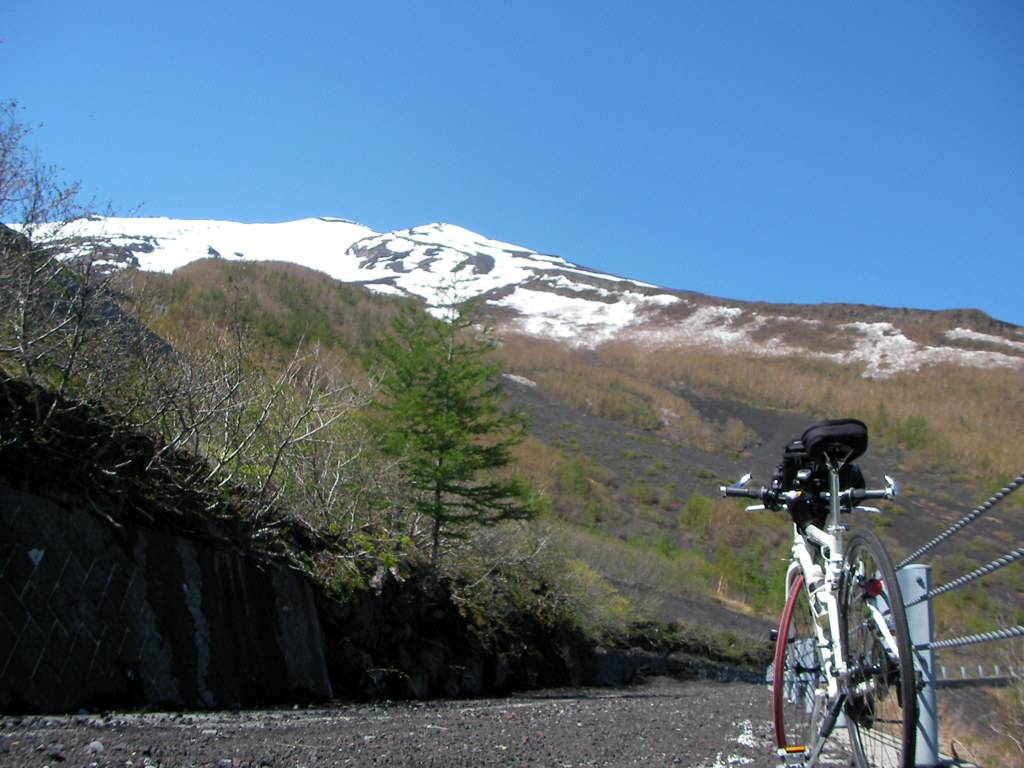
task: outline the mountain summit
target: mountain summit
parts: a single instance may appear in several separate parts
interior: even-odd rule
[[[541,337],[578,347],[591,347],[616,339],[650,349],[701,346],[764,356],[805,355],[863,367],[864,377],[882,377],[943,362],[966,366],[1024,368],[1024,329],[994,320],[978,310],[929,311],[854,305],[777,305],[726,300],[658,286],[591,270],[556,256],[492,239],[452,224],[436,223],[383,233],[342,218],[314,218],[271,224],[159,218],[88,218],[73,222],[71,234],[88,239],[121,265],[167,273],[202,258],[290,262],[326,273],[332,278],[389,294],[414,296],[435,304],[441,296],[478,297],[504,331]]]

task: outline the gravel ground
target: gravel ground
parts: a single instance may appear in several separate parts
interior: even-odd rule
[[[128,768],[185,766],[221,768],[343,766],[382,766],[487,768],[501,766],[548,768],[690,766],[694,768],[773,767],[768,691],[761,685],[656,678],[631,687],[549,690],[496,699],[390,703],[367,705],[341,704],[324,708],[202,713],[164,713],[13,717],[0,718],[0,766],[7,768],[73,767]]]

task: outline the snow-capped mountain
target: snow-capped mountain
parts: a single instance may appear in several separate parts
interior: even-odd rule
[[[188,221],[159,218],[92,218],[76,221],[62,236],[82,237],[103,250],[106,257],[146,271],[170,272],[200,258],[259,261],[287,261],[321,271],[340,281],[360,284],[376,292],[423,297],[428,303],[481,296],[486,303],[501,310],[507,324],[520,331],[586,345],[604,342],[639,322],[648,310],[680,302],[679,298],[649,284],[596,272],[573,264],[564,259],[486,237],[454,225],[437,223],[382,234],[345,219],[318,218],[275,224],[247,224],[206,220]]]
[[[505,331],[553,339],[575,346],[592,346],[615,339],[651,348],[705,346],[758,355],[808,355],[864,366],[864,376],[877,377],[941,362],[971,366],[1024,368],[1024,329],[992,320],[982,313],[965,311],[934,312],[848,305],[820,308],[755,304],[726,300],[665,288],[587,269],[555,256],[489,238],[454,225],[437,223],[383,233],[345,219],[317,218],[274,224],[247,224],[223,221],[93,217],[76,221],[62,234],[85,238],[106,257],[144,270],[170,272],[200,258],[291,262],[323,272],[336,280],[363,285],[374,291],[422,297],[429,303],[479,296]]]

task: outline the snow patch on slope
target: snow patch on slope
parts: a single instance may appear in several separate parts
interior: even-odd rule
[[[782,338],[763,333],[772,318],[746,313],[742,308],[722,306],[699,306],[686,318],[672,325],[624,329],[622,335],[651,348],[669,348],[678,346],[713,347],[729,352],[777,357],[799,355],[830,360],[840,365],[864,364],[864,378],[885,378],[897,373],[915,371],[931,365],[946,363],[983,368],[1024,368],[1024,358],[993,351],[974,351],[951,347],[922,345],[909,338],[889,322],[860,322],[841,324],[838,328],[849,345],[846,350],[837,352],[816,351],[785,342]],[[984,337],[986,341],[997,340],[1013,348],[1024,348],[1022,344],[1008,340],[967,331],[970,338]],[[821,322],[800,318],[784,318],[789,322],[797,322],[813,329],[826,330]]]
[[[492,303],[497,306],[515,310],[520,317],[506,323],[511,329],[529,335],[566,342],[576,347],[592,347],[613,339],[640,321],[645,310],[678,302],[678,298],[668,295],[648,295],[627,291],[614,294],[615,300],[608,301],[567,295],[560,293],[519,287],[506,297]],[[605,298],[611,296],[611,292],[598,290],[598,294]]]
[[[779,356],[793,354],[801,348],[785,344],[778,340],[763,341],[754,339],[753,335],[764,327],[766,319],[759,315],[745,315],[744,310],[738,307],[706,305],[696,307],[689,316],[671,325],[660,324],[647,328],[631,329],[628,334],[632,341],[654,348],[660,348],[676,346],[707,346],[734,352]]]
[[[1018,368],[1024,366],[1022,358],[996,352],[964,350],[958,348],[921,345],[908,338],[889,323],[851,323],[840,326],[855,331],[853,349],[846,355],[829,355],[838,362],[860,361],[866,363],[864,376],[870,378],[883,378],[894,373],[915,371],[927,366],[946,363],[985,368]]]
[[[957,328],[952,330],[946,331],[945,335],[948,339],[957,340],[957,339],[987,343],[995,345],[1001,345],[1024,352],[1024,342],[1019,342],[990,334],[986,334],[962,328]]]

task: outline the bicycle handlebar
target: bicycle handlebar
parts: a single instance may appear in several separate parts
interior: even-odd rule
[[[738,497],[754,499],[760,502],[770,509],[775,509],[799,498],[802,491],[777,491],[767,487],[751,488],[736,486],[720,486],[720,491],[723,497]],[[892,499],[896,492],[894,485],[884,489],[848,489],[840,493],[840,504],[844,507],[852,508],[867,500],[880,499]],[[820,495],[824,499],[829,498],[829,493],[825,492]]]
[[[748,489],[748,488],[728,486],[720,486],[720,490],[723,496],[728,497],[745,497],[764,501],[771,492],[769,488]]]
[[[850,489],[849,492],[850,499],[854,506],[862,501],[878,499],[892,499],[894,494],[894,489]]]

